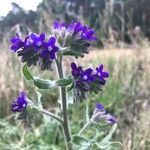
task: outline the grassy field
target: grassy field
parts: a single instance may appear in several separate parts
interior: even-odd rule
[[[119,140],[123,144],[123,148],[117,148],[116,150],[122,149],[127,150],[150,150],[150,120],[149,118],[150,112],[149,108],[150,104],[150,48],[146,47],[147,48],[131,49],[106,49],[102,50],[96,49],[92,50],[89,55],[86,55],[83,59],[77,60],[72,58],[68,58],[65,62],[65,71],[68,72],[69,68],[70,62],[73,61],[79,62],[83,66],[95,66],[99,64],[104,64],[105,68],[110,71],[110,78],[102,94],[95,95],[90,96],[90,105],[92,106],[97,101],[105,105],[111,112],[117,116],[119,126],[116,133],[113,138],[115,140]],[[39,147],[35,147],[37,142],[41,147],[48,147],[48,142],[55,144],[58,142],[54,141],[52,136],[45,133],[45,137],[43,138],[44,133],[42,131],[46,132],[47,121],[39,125],[36,122],[36,126],[34,132],[26,137],[21,136],[25,131],[9,123],[12,118],[10,111],[10,104],[12,100],[17,94],[19,90],[23,89],[27,89],[28,93],[31,98],[36,96],[32,94],[35,90],[35,88],[24,81],[21,71],[21,64],[18,58],[14,54],[10,52],[8,47],[1,45],[0,58],[0,75],[1,73],[0,83],[0,146],[4,148],[9,149],[16,146],[15,150],[20,149],[15,145],[26,147],[26,149],[36,149],[43,150]],[[57,103],[58,95],[55,90],[50,92],[50,90],[46,92],[40,91],[43,93],[42,100],[45,108],[50,109],[55,109]],[[80,116],[84,117],[82,111],[75,111],[73,107],[72,113],[75,121],[72,123],[73,133],[79,128],[75,122],[82,122],[81,123],[85,120],[78,117]],[[40,76],[44,78],[52,78],[55,76],[55,72],[51,73],[47,72],[42,73],[40,70],[33,68],[33,74]],[[55,130],[55,122],[51,122],[52,127],[49,132],[53,134],[53,130]],[[13,132],[10,132],[11,128],[13,128]],[[10,141],[5,140],[10,138]],[[11,139],[13,137],[15,142]],[[10,147],[6,147],[7,144]],[[62,137],[58,140],[60,141]],[[82,105],[79,107],[82,108]]]

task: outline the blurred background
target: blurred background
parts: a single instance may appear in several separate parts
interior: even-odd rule
[[[110,71],[110,78],[102,93],[97,95],[93,95],[90,97],[91,113],[95,102],[97,101],[105,105],[108,110],[118,118],[118,128],[112,139],[122,142],[123,146],[114,148],[114,150],[149,150],[150,148],[150,90],[150,0],[34,0],[30,1],[26,0],[4,0],[0,6],[0,90],[0,150],[30,150],[59,150],[58,145],[63,147],[62,137],[60,135],[60,128],[56,128],[56,122],[51,120],[50,122],[44,117],[44,121],[40,120],[38,115],[36,119],[32,119],[34,131],[27,134],[25,129],[20,128],[19,122],[15,121],[13,115],[10,110],[10,103],[17,95],[20,90],[27,89],[30,98],[36,99],[35,88],[24,80],[21,70],[21,64],[18,57],[10,51],[10,44],[9,39],[17,32],[23,36],[31,32],[39,33],[44,32],[50,33],[50,28],[52,25],[54,20],[58,20],[69,23],[73,20],[78,20],[85,24],[86,24],[95,29],[98,42],[90,50],[90,54],[79,60],[76,60],[84,66],[95,66],[103,63],[106,69]],[[75,133],[82,127],[85,120],[84,107],[84,103],[74,106],[70,110],[74,121],[71,121],[72,132]],[[56,107],[58,104],[58,94],[56,90],[49,90],[45,92],[41,90],[43,107],[51,111],[57,111]],[[32,68],[33,74],[45,78],[54,78],[56,72],[42,72],[36,68]],[[67,65],[69,65],[72,58],[68,58],[65,62],[67,71]]]

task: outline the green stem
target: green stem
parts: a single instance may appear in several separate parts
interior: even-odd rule
[[[89,127],[91,123],[90,121],[88,122],[87,122],[79,132],[78,135],[81,135],[85,129]]]
[[[36,109],[37,111],[41,113],[49,116],[53,118],[63,125],[63,120],[58,116],[42,108],[39,108],[35,105],[34,104],[32,101],[28,100],[29,105]]]
[[[66,87],[59,87],[60,98],[61,102],[62,115],[63,119],[63,127],[65,138],[67,150],[71,150],[73,149],[72,147],[71,140],[72,142],[70,129],[69,122],[69,121],[67,109],[67,102],[66,91]],[[56,61],[56,65],[58,73],[59,79],[65,78],[64,77],[62,66],[62,56],[59,61],[58,58]]]
[[[90,121],[89,114],[89,99],[87,99],[86,106],[86,121],[89,122]]]
[[[89,116],[89,99],[87,99],[86,106],[85,114],[86,116],[86,123],[80,131],[79,131],[78,135],[81,135],[86,128],[88,128],[91,123]]]
[[[43,109],[41,110],[41,109],[37,111],[39,111],[43,114],[45,114],[55,119],[63,125],[63,120],[58,116],[57,116],[54,114],[46,110]]]

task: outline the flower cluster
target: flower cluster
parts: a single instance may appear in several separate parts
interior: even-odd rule
[[[95,34],[94,30],[89,28],[88,26],[83,25],[79,22],[73,22],[69,25],[64,24],[66,23],[61,23],[57,21],[55,21],[53,27],[53,31],[54,35],[59,36],[60,36],[64,35],[65,39],[67,36],[74,36],[78,35],[78,38],[84,39],[85,40],[92,41],[96,40],[96,38],[94,34]]]
[[[23,92],[20,92],[20,93],[17,99],[16,99],[12,102],[11,109],[13,112],[20,112],[26,109],[27,105],[27,98],[25,92],[21,91]]]
[[[23,123],[27,122],[27,107],[28,103],[26,94],[24,93],[26,92],[21,91],[23,92],[20,92],[18,97],[12,102],[11,106],[11,110],[16,113],[18,113],[17,119],[22,120],[22,124]]]
[[[115,124],[117,122],[115,117],[108,113],[106,111],[103,105],[102,105],[98,103],[96,103],[96,106],[92,116],[91,121],[94,122],[98,123],[100,121],[104,121],[109,124]]]
[[[103,71],[103,65],[101,65],[95,70],[94,70],[91,68],[89,68],[85,70],[83,70],[81,66],[77,66],[74,62],[72,63],[71,64],[72,73],[74,85],[74,101],[78,101],[77,100],[81,101],[85,99],[86,99],[86,93],[93,93],[91,92],[97,93],[103,89],[101,88],[105,85],[106,81],[106,77],[107,78],[109,77],[109,73]]]
[[[39,35],[33,33],[31,34],[30,34],[23,40],[20,38],[18,34],[16,34],[16,36],[11,39],[12,47],[11,45],[11,50],[18,53],[18,57],[19,56],[23,57],[21,58],[22,62],[26,62],[28,66],[34,65],[34,66],[38,65],[40,66],[42,70],[49,69],[51,68],[51,64],[54,59],[56,59],[57,55],[57,54],[59,50],[58,46],[56,46],[56,38],[54,37],[47,38],[45,34],[43,33],[42,33]]]
[[[25,39],[21,39],[19,35],[18,34],[10,40],[12,44],[11,49],[13,52],[17,52],[19,57],[20,56],[21,56],[21,60],[22,62],[26,62],[28,66],[34,65],[35,66],[37,65],[41,67],[42,70],[49,69],[51,69],[51,65],[53,61],[57,58],[57,55],[61,48],[61,53],[65,55],[71,55],[76,57],[76,58],[80,56],[83,57],[84,53],[88,53],[87,49],[91,44],[91,42],[96,40],[95,33],[93,29],[91,29],[87,26],[82,25],[80,22],[73,22],[69,25],[55,21],[53,27],[52,34],[49,38],[43,33],[42,33],[38,35],[34,33],[32,33],[26,36]]]
[[[79,22],[72,22],[71,24],[67,25],[65,23],[61,23],[57,21],[55,21],[53,26],[53,30],[52,31],[54,36],[57,37],[57,38],[59,42],[62,47],[66,47],[70,49],[73,52],[79,53],[83,55],[84,53],[88,53],[87,49],[91,44],[91,42],[96,40],[95,31],[87,26],[83,25]],[[67,53],[66,51],[63,53]],[[76,57],[78,57],[77,55]]]

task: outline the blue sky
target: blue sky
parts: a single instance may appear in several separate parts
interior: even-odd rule
[[[14,2],[18,4],[20,5],[18,6],[20,6],[26,10],[36,10],[37,5],[41,2],[43,1],[41,0],[0,0],[1,1],[0,8],[0,16],[6,16],[8,12],[12,9],[11,3]]]

